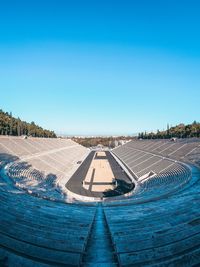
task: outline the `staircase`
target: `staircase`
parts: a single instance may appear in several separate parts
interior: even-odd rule
[[[86,248],[85,254],[83,258],[83,261],[81,266],[86,267],[102,266],[111,267],[117,267],[118,265],[110,235],[101,203],[99,203],[94,220],[94,221],[90,234]]]

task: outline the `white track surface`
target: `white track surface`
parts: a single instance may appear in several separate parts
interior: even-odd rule
[[[110,165],[107,159],[95,159],[95,157],[96,155],[100,157],[106,157],[106,153],[102,151],[103,152],[99,152],[95,153],[94,157],[89,168],[86,176],[84,181],[90,183],[90,182],[97,183],[112,183],[113,179],[115,178]],[[114,189],[114,185],[104,184],[101,185],[92,185],[92,186],[91,190],[95,192],[103,192],[108,190],[112,190]],[[90,186],[91,185],[85,184],[84,184],[84,188],[88,190]],[[93,181],[90,180],[94,179],[93,180]]]

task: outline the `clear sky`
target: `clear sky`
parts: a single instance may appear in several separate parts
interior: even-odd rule
[[[16,1],[2,0],[0,4],[0,108],[6,111],[12,111],[14,116],[19,116],[22,120],[32,121],[46,128],[54,130],[59,133],[72,134],[115,134],[130,134],[145,130],[149,131],[166,128],[167,123],[174,125],[181,122],[189,123],[200,119],[200,1],[188,0],[129,0],[93,0],[89,1],[63,0],[20,0]]]

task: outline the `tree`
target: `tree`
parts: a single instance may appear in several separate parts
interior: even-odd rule
[[[56,134],[52,131],[47,130],[35,124],[34,122],[28,123],[24,121],[20,120],[20,118],[15,118],[13,117],[11,111],[10,114],[0,109],[0,134],[3,135],[7,135],[7,134],[16,136],[25,135],[31,135],[37,137],[51,137],[56,138]]]
[[[13,123],[12,112],[10,112],[10,131],[9,135],[12,135],[13,127]]]
[[[191,124],[185,125],[182,123],[178,125],[171,127],[170,128],[168,123],[166,131],[161,131],[157,130],[157,133],[149,133],[145,135],[147,136],[143,136],[143,132],[138,135],[138,138],[149,138],[147,139],[154,138],[152,139],[159,138],[169,138],[174,137],[181,138],[196,137],[200,137],[200,123],[195,121]]]
[[[21,122],[19,118],[17,120],[17,135],[20,136],[21,134]]]

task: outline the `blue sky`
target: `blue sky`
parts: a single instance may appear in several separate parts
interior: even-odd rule
[[[110,134],[131,134],[140,131],[148,131],[166,128],[167,123],[174,125],[181,122],[189,123],[200,118],[200,15],[200,5],[199,1],[170,0],[166,1],[125,1],[75,1],[51,1],[11,1],[7,0],[0,2],[0,108],[6,111],[12,111],[14,115],[28,121],[34,121],[44,127],[54,130],[59,133],[87,135]]]

